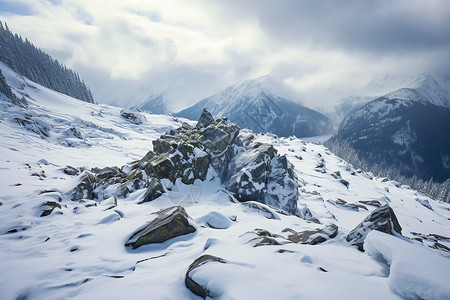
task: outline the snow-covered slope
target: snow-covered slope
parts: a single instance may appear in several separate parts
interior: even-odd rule
[[[257,132],[270,132],[280,136],[289,136],[294,135],[298,137],[303,137],[323,135],[330,133],[332,130],[332,124],[328,117],[316,111],[289,100],[289,96],[268,76],[264,76],[252,80],[248,80],[238,85],[229,87],[222,91],[210,97],[204,99],[192,106],[181,111],[175,115],[195,120],[200,114],[205,107],[215,116],[225,116],[243,128],[247,128]]]
[[[83,175],[70,175],[75,169],[126,165],[143,157],[161,134],[181,125],[180,120],[167,116],[143,114],[143,123],[138,125],[123,117],[119,109],[104,105],[97,106],[56,93],[20,77],[9,70],[3,70],[8,82],[29,101],[29,108],[22,109],[0,99],[0,258],[0,299],[200,299],[186,287],[186,274],[195,261],[204,254],[222,259],[197,265],[189,274],[190,278],[208,290],[209,295],[219,299],[450,299],[450,289],[447,281],[450,264],[450,206],[433,200],[397,183],[358,171],[320,145],[308,143],[296,138],[279,138],[270,134],[254,136],[247,146],[256,148],[263,143],[271,144],[292,163],[300,191],[297,204],[301,212],[311,212],[301,218],[257,202],[237,203],[211,168],[204,181],[196,180],[192,185],[162,180],[166,192],[151,202],[141,203],[147,188],[138,188],[124,197],[72,201],[71,193]],[[133,249],[124,246],[135,231],[155,219],[155,212],[176,205],[183,206],[195,231],[166,241]],[[402,228],[402,236],[373,231],[367,235],[363,253],[346,241],[347,234],[379,206],[388,204],[394,211]],[[337,225],[337,235],[317,244],[294,242],[296,234],[332,225]],[[243,130],[239,136],[251,139],[252,133]],[[311,240],[324,232],[310,235]],[[245,153],[236,158],[245,161]]]

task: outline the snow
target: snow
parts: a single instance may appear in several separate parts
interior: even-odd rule
[[[408,299],[450,299],[450,285],[448,285],[448,273],[449,259],[420,245],[407,241],[379,232],[373,231],[367,236],[365,247],[367,254],[377,258],[382,257],[390,268],[389,281],[389,285],[392,290],[403,298]]]
[[[52,91],[20,77],[1,64],[5,77],[16,93],[24,93],[31,106],[25,110],[0,101],[0,255],[0,299],[193,299],[200,299],[185,287],[184,278],[189,265],[201,255],[208,254],[223,258],[227,263],[207,263],[193,272],[193,278],[206,285],[220,299],[399,299],[404,298],[445,299],[450,297],[447,272],[450,267],[449,253],[443,250],[431,249],[429,241],[420,242],[407,239],[433,234],[450,237],[450,205],[433,200],[415,191],[364,173],[352,174],[347,163],[329,152],[324,146],[305,142],[296,138],[279,138],[273,135],[258,135],[256,141],[271,144],[292,163],[300,184],[299,208],[308,209],[322,224],[313,223],[295,216],[285,215],[263,204],[255,203],[245,206],[235,201],[224,188],[214,172],[209,171],[206,181],[196,180],[193,185],[183,185],[179,179],[173,184],[166,180],[162,180],[168,191],[154,201],[139,205],[146,189],[140,189],[123,198],[110,197],[103,200],[70,201],[70,191],[78,183],[78,177],[65,174],[63,170],[67,165],[87,168],[125,165],[144,156],[152,147],[152,141],[168,130],[181,126],[183,120],[167,116],[142,113],[148,121],[137,126],[121,117],[119,108],[82,102]],[[152,213],[175,205],[183,205],[198,231],[158,244],[144,246],[134,250],[123,247],[131,235],[154,219]],[[328,201],[342,199],[351,204],[360,204],[359,200],[377,200],[392,207],[403,229],[404,239],[372,231],[367,237],[364,254],[347,243],[344,237],[376,208],[372,206],[357,211],[344,209]],[[285,227],[297,231],[312,230],[333,223],[339,227],[338,236],[318,245],[303,245],[286,242]],[[24,117],[25,113],[50,125],[49,136],[45,138],[13,121],[14,116]],[[257,227],[281,236],[284,244],[254,247],[250,242]],[[40,217],[43,202],[56,201],[62,205],[46,217]],[[347,188],[330,174],[336,171],[351,184]],[[322,158],[327,173],[316,172],[316,165]],[[440,243],[450,248],[450,239],[441,239]],[[266,212],[256,209],[256,205],[266,208]],[[423,206],[427,200],[432,209]]]

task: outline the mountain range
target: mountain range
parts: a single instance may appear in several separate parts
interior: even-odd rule
[[[197,117],[198,122],[185,119],[83,102],[46,88],[2,65],[3,74],[11,92],[26,99],[27,107],[16,104],[0,91],[0,260],[0,285],[0,299],[113,299],[130,297],[137,299],[224,299],[449,299],[450,293],[447,276],[450,265],[450,204],[436,201],[397,182],[358,170],[323,146],[292,137],[288,138],[253,133],[224,118],[214,118],[206,109]]]
[[[226,116],[231,120],[243,128],[247,128],[256,132],[270,132],[279,136],[287,137],[290,136],[305,137],[329,134],[333,128],[330,119],[324,115],[314,110],[310,109],[288,99],[282,89],[268,76],[264,76],[256,79],[249,80],[235,86],[231,86],[216,94],[202,100],[194,105],[183,110],[174,115],[191,119],[196,119],[201,113],[203,108],[207,108],[214,116]]]
[[[450,136],[448,132],[450,125],[450,93],[439,85],[437,81],[429,74],[425,73],[419,76],[410,86],[389,93],[370,102],[349,114],[342,122],[336,135],[330,141],[344,141],[350,144],[361,158],[371,167],[377,166],[382,169],[389,169],[408,177],[415,175],[419,178],[425,180],[432,178],[436,181],[442,182],[450,178]]]

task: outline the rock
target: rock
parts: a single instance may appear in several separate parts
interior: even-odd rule
[[[330,174],[336,179],[341,179],[342,178],[341,175],[340,171],[335,171],[335,172]]]
[[[164,194],[165,192],[164,188],[159,179],[155,178],[152,177],[149,181],[147,190],[145,194],[144,195],[143,200],[141,203],[149,202],[154,200]]]
[[[144,115],[142,115],[140,110],[136,108],[132,107],[132,108],[124,110],[121,111],[120,114],[123,118],[127,119],[128,121],[137,125],[143,124],[144,121],[146,121],[146,119]]]
[[[433,210],[432,206],[431,205],[427,199],[420,198],[416,197],[415,200],[416,201],[425,207],[431,210]]]
[[[380,207],[375,210],[358,225],[347,235],[346,240],[351,244],[357,246],[359,250],[363,251],[363,245],[366,237],[369,232],[373,230],[377,230],[389,234],[394,235],[398,234],[401,235],[401,231],[402,229],[392,208],[386,205]]]
[[[376,207],[380,207],[381,205],[381,203],[377,200],[360,200],[362,201],[357,201],[359,202],[363,204],[364,204]]]
[[[344,200],[339,198],[336,200],[328,200],[328,203],[330,203],[340,208],[346,209],[354,211],[358,211],[361,209],[368,210],[367,207],[361,204],[358,204],[348,203]]]
[[[74,192],[72,194],[72,199],[73,201],[77,201],[83,199],[94,199],[95,195],[94,193],[95,185],[98,181],[98,180],[95,175],[90,172],[86,170],[82,173],[79,175],[80,180],[79,184],[74,188]]]
[[[43,210],[40,216],[41,217],[47,216],[51,214],[55,208],[61,209],[61,204],[57,202],[51,201],[47,201],[43,203],[42,202],[41,208],[42,206]]]
[[[79,170],[71,166],[66,166],[63,171],[66,174],[71,176],[75,176],[79,174],[80,172]]]
[[[308,244],[313,245],[324,242],[329,239],[336,237],[338,232],[338,228],[335,224],[331,224],[321,229],[318,228],[314,230],[308,230],[300,232],[296,232],[291,229],[287,228],[282,231],[285,232],[291,232],[292,234],[288,236],[288,240],[289,240],[295,243]]]
[[[189,218],[184,208],[180,206],[174,206],[157,212],[156,218],[143,228],[134,233],[125,244],[125,246],[130,246],[135,249],[144,245],[156,243],[162,243],[175,237],[195,232],[196,230],[190,223]]]
[[[275,153],[275,150],[272,145],[264,144],[258,144],[257,146],[242,153],[240,157],[246,157],[241,164],[236,166],[236,172],[230,179],[225,188],[233,193],[239,202],[251,201],[258,201],[262,202],[266,193],[267,189],[266,185],[269,174],[270,161],[273,157]]]
[[[267,180],[267,191],[264,198],[264,203],[276,208],[281,209],[293,215],[297,214],[297,202],[299,194],[298,189],[298,183],[297,183],[293,165],[288,161],[285,155],[281,156],[277,155],[271,161],[269,169],[269,174]]]
[[[232,224],[231,220],[222,214],[218,212],[213,211],[196,220],[197,224],[199,224],[203,223],[207,226],[214,229],[225,229],[229,228]]]
[[[185,278],[185,286],[195,294],[203,298],[209,297],[213,298],[214,294],[208,289],[207,284],[198,283],[191,275],[191,272],[195,270],[208,263],[220,263],[224,264],[227,262],[221,258],[215,256],[209,255],[202,255],[193,262],[189,267],[186,273]]]
[[[257,212],[261,214],[268,219],[275,219],[279,220],[280,218],[277,213],[277,212],[272,209],[268,206],[254,201],[248,201],[241,204],[245,207],[244,211],[252,210]]]
[[[196,127],[199,128],[205,128],[209,126],[210,124],[214,122],[214,119],[210,112],[205,108],[204,108],[197,123]]]
[[[350,182],[344,179],[339,179],[339,182],[346,186],[347,190],[349,188]]]
[[[118,167],[106,167],[101,169],[99,168],[94,168],[90,170],[94,173],[99,180],[107,180],[116,177],[123,177],[124,175]]]
[[[247,243],[254,243],[253,247],[265,246],[270,245],[282,245],[275,239],[278,238],[285,239],[280,235],[276,234],[272,234],[272,233],[264,229],[255,229],[252,233],[257,235],[258,237],[252,239]]]

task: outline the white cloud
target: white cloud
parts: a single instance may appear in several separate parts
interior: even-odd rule
[[[266,1],[227,1],[221,2],[201,0],[189,1],[103,0],[13,0],[16,4],[27,8],[27,13],[0,12],[0,19],[8,22],[12,30],[29,38],[32,42],[80,73],[92,90],[97,101],[102,102],[116,101],[131,104],[146,97],[149,92],[162,90],[170,86],[180,108],[231,84],[268,73],[296,91],[305,104],[312,106],[327,106],[348,95],[381,93],[399,85],[406,77],[426,71],[448,77],[450,38],[444,25],[450,25],[449,3],[445,1],[431,0],[426,5],[421,1],[400,0],[391,2],[375,1],[368,3],[352,0],[337,3],[333,1],[314,2],[285,0],[280,2]]]

